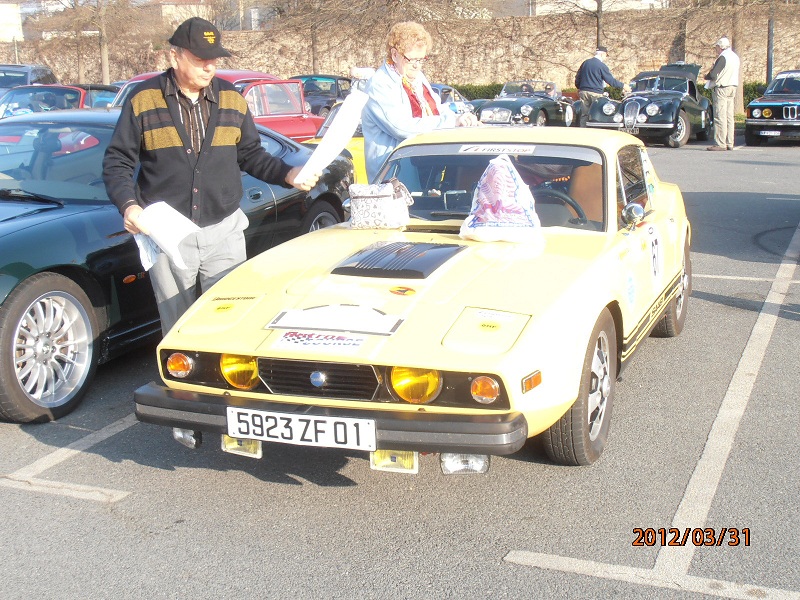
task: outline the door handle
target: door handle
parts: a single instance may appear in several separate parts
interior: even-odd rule
[[[255,201],[260,200],[263,195],[263,191],[258,188],[251,188],[247,190],[247,195],[250,200]]]

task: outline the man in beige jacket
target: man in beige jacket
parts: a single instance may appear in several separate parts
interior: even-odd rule
[[[727,37],[722,37],[716,42],[715,47],[718,57],[712,69],[705,77],[707,81],[706,88],[712,89],[715,145],[707,147],[707,151],[734,150],[734,136],[735,126],[734,119],[736,90],[739,82],[740,58],[732,51],[730,42]]]

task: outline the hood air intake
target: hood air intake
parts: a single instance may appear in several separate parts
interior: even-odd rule
[[[466,247],[454,244],[392,242],[379,245],[370,246],[352,255],[332,271],[333,274],[365,277],[388,278],[424,279],[453,256]]]

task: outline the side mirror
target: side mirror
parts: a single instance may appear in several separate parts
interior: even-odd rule
[[[638,204],[633,202],[626,205],[623,209],[621,217],[624,224],[632,229],[644,220],[644,208]]]
[[[765,92],[768,86],[760,85],[756,87],[756,91],[759,95],[763,95]]]

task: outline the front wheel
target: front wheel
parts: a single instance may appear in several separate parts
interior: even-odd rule
[[[319,200],[313,204],[304,218],[301,228],[301,233],[306,233],[338,224],[341,220],[333,206],[325,201]]]
[[[746,126],[745,131],[745,141],[746,145],[751,146],[757,146],[762,144],[763,140],[755,129]]]
[[[673,148],[678,148],[683,146],[687,143],[690,136],[691,129],[685,112],[682,109],[679,113],[678,118],[675,124],[675,130],[667,139],[667,145]]]
[[[548,122],[547,116],[544,110],[539,110],[536,119],[534,123],[535,126],[540,127],[546,126]]]
[[[549,458],[555,463],[575,466],[591,464],[598,460],[604,449],[609,432],[616,381],[617,363],[616,353],[617,341],[615,324],[609,310],[604,308],[591,334],[585,355],[578,397],[570,409],[542,435],[545,450]]]
[[[4,383],[0,391],[0,417],[16,422],[48,421],[56,419],[72,411],[80,402],[94,374],[97,364],[97,350],[94,342],[99,329],[96,315],[86,294],[75,282],[63,276],[51,273],[41,273],[33,276],[21,283],[8,298],[0,310],[0,378]]]

